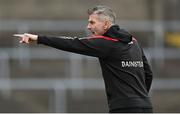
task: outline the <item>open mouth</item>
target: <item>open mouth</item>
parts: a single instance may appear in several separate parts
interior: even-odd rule
[[[89,31],[93,34],[95,34],[95,32],[91,30]]]
[[[89,33],[90,31],[92,35],[95,35],[95,31],[89,29]]]

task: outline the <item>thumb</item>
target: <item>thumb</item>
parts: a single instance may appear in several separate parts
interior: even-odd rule
[[[37,38],[38,36],[33,34],[25,33],[24,34],[25,36],[29,38],[31,39],[29,40],[35,40],[33,41],[37,40]]]

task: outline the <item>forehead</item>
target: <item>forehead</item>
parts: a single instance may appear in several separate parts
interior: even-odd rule
[[[91,14],[90,16],[89,14],[89,18],[88,21],[98,21],[99,17],[97,14]]]

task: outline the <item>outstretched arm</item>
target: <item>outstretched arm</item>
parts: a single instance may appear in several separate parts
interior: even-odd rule
[[[28,44],[35,41],[39,44],[43,44],[52,47],[62,50],[76,53],[86,55],[97,57],[106,57],[108,54],[110,50],[110,44],[115,41],[111,40],[107,40],[105,37],[104,39],[99,37],[89,37],[79,38],[69,37],[59,36],[61,37],[55,36],[45,36],[30,34],[24,33],[26,34],[15,34],[14,36],[20,37],[21,38],[20,43],[24,43]]]

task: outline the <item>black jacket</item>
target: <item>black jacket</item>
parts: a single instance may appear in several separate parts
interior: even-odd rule
[[[81,38],[63,37],[64,36],[59,37],[49,36],[38,36],[38,43],[47,45],[56,48],[66,51],[77,53],[90,56],[98,57],[99,59],[105,84],[106,91],[108,102],[109,108],[110,110],[120,108],[133,108],[137,107],[148,108],[153,108],[149,98],[148,93],[151,85],[152,79],[152,72],[145,56],[142,49],[138,44],[137,40],[130,35],[126,30],[120,29],[118,25],[114,25],[102,36],[93,36]]]

